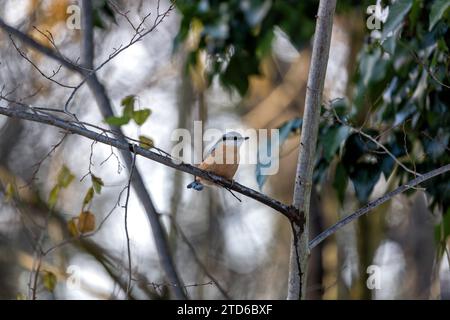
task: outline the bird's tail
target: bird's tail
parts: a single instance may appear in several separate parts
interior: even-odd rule
[[[199,182],[195,180],[186,186],[188,187],[186,188],[191,188],[197,191],[199,191],[203,190],[204,186]]]

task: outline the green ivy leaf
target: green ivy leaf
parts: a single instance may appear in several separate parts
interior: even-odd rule
[[[373,152],[378,148],[376,144],[356,133],[355,133],[347,138],[342,157],[342,162],[349,177],[353,184],[356,195],[360,203],[366,203],[380,177],[382,168],[379,162],[379,160]],[[366,134],[375,135],[376,131],[367,131]]]
[[[105,26],[101,18],[100,14],[98,10],[93,10],[93,14],[92,12],[93,18],[93,25],[98,28],[101,29],[105,29]]]
[[[94,196],[94,188],[92,187],[90,187],[87,192],[84,198],[83,203],[83,208],[92,201],[92,200]]]
[[[75,177],[67,166],[63,165],[58,174],[57,181],[58,185],[62,188],[67,188],[73,180]]]
[[[448,239],[449,236],[450,238],[450,207],[445,214],[444,212],[444,217],[442,222],[443,226],[443,232],[444,230],[443,237],[444,241]]]
[[[382,35],[382,39],[386,39],[389,33],[395,31],[400,25],[412,6],[412,0],[398,0],[393,4],[389,6],[389,15],[385,24],[384,25]]]
[[[91,177],[92,183],[94,190],[97,194],[100,194],[101,192],[101,190],[104,185],[104,183],[101,178],[96,176],[92,174]]]
[[[350,128],[346,126],[342,125],[343,126],[338,126],[330,128],[321,139],[322,140],[322,144],[324,148],[324,156],[327,161],[330,161],[334,156],[339,147],[341,146],[342,142],[346,140],[350,133]]]
[[[53,292],[55,287],[57,283],[57,278],[55,274],[49,271],[44,271],[43,279],[43,284],[46,289],[51,292]]]
[[[134,106],[132,105],[128,105],[124,107],[122,117],[125,117],[131,119],[133,118],[134,110]]]
[[[140,146],[141,148],[148,149],[152,148],[154,146],[154,142],[153,139],[149,138],[149,137],[142,135],[139,136]]]
[[[431,8],[431,11],[429,17],[429,31],[431,31],[437,23],[442,17],[446,11],[450,6],[450,1],[446,0],[435,0]]]
[[[358,165],[356,171],[355,169],[355,174],[351,175],[350,178],[353,184],[356,195],[360,203],[363,203],[367,202],[374,188],[380,177],[381,169],[379,165],[375,164],[369,164],[363,163]]]
[[[110,125],[119,127],[123,125],[128,124],[130,120],[130,117],[126,116],[116,117],[117,116],[113,116],[105,119],[105,122]]]
[[[58,199],[60,188],[60,186],[59,185],[55,185],[51,191],[49,195],[48,204],[50,208],[53,208],[55,206]]]
[[[279,132],[279,139],[278,143],[280,148],[287,139],[293,134],[299,133],[302,125],[302,118],[294,118],[284,123],[278,128]],[[267,163],[262,163],[259,153],[257,157],[258,161],[256,165],[255,173],[257,182],[260,190],[261,190],[266,181],[269,176],[262,174],[262,169],[270,167],[273,163],[273,161],[278,161],[275,155],[269,154],[264,156],[274,157]],[[264,148],[267,152],[272,151],[271,139],[267,139],[267,145],[258,147],[258,152]]]
[[[341,162],[336,167],[334,179],[333,183],[333,187],[334,187],[337,193],[338,198],[341,204],[343,203],[345,196],[345,192],[347,187],[348,181],[348,177],[344,167]]]
[[[135,95],[129,95],[125,97],[121,100],[121,105],[124,107],[131,107],[132,109],[134,108],[134,104],[136,97]]]
[[[146,108],[147,109],[137,110],[139,111],[134,111],[132,116],[134,121],[140,126],[145,123],[146,119],[147,120],[151,113],[151,110]]]

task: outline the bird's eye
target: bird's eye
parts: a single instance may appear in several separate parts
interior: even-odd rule
[[[237,137],[236,136],[233,138],[236,142],[237,141]]]
[[[223,141],[227,140],[226,139],[225,135],[223,138]]]

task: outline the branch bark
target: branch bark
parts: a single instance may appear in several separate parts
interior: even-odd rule
[[[290,264],[287,299],[291,300],[295,299],[304,299],[306,294],[306,286],[307,270],[309,251],[308,245],[309,239],[309,215],[310,199],[312,184],[312,178],[320,114],[320,109],[329,53],[330,44],[336,0],[321,0],[319,4],[313,47],[311,63],[308,79],[306,95],[302,130],[293,201],[293,205],[297,210],[298,220],[301,223],[292,223],[293,233],[293,237],[291,247]]]
[[[420,184],[439,175],[443,174],[450,171],[450,164],[448,164],[431,171],[416,178],[375,200],[370,202],[363,207],[354,212],[350,214],[327,229],[320,234],[309,243],[309,249],[311,250],[330,236],[346,225],[362,216],[370,212],[375,208],[386,202],[395,196],[406,191],[415,187]]]
[[[79,135],[98,142],[112,146],[120,150],[126,151],[131,156],[134,147],[136,154],[164,165],[189,174],[203,178],[223,187],[237,192],[262,203],[274,209],[282,214],[292,221],[297,217],[294,216],[295,212],[293,207],[282,203],[263,194],[257,191],[242,185],[237,182],[228,180],[224,178],[186,163],[179,163],[169,156],[139,147],[130,143],[123,137],[119,139],[107,136],[104,131],[97,132],[84,128],[80,123],[62,119],[58,117],[47,114],[41,114],[30,108],[21,107],[11,108],[0,107],[0,114],[13,118],[17,118],[21,119],[45,124],[60,128],[70,133]],[[136,177],[136,170],[133,176]]]

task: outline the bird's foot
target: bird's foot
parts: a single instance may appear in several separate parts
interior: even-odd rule
[[[188,190],[189,189],[191,188],[197,191],[202,191],[204,187],[201,183],[197,181],[194,181],[187,185]]]

